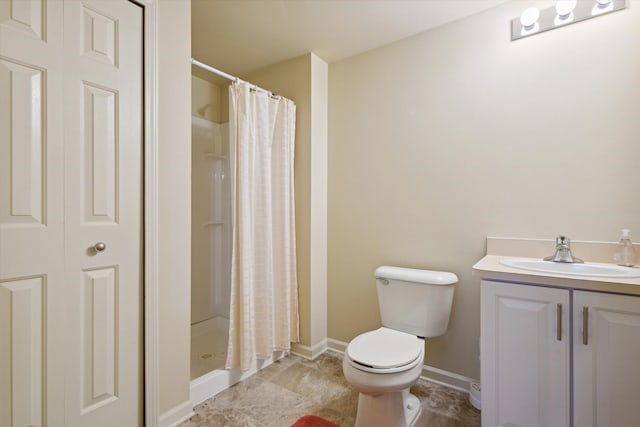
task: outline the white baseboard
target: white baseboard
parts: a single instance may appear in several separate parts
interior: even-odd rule
[[[425,364],[423,367],[421,378],[434,383],[450,388],[466,393],[469,393],[472,381],[475,381],[468,377],[462,375],[426,365]]]
[[[341,354],[343,354],[346,349],[348,343],[330,338],[327,339],[328,349],[332,350]]]
[[[193,416],[194,414],[191,403],[190,401],[186,401],[181,404],[167,411],[160,415],[158,423],[159,427],[174,427]]]
[[[437,384],[463,392],[469,393],[471,382],[475,380],[462,375],[426,365],[423,365],[422,374],[420,378]],[[327,338],[328,350],[334,351],[343,355],[348,343],[333,339]]]
[[[297,343],[292,343],[291,350],[292,353],[306,359],[313,360],[323,353],[328,349],[328,340],[323,340],[311,347]]]

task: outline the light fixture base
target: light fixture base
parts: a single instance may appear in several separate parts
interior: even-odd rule
[[[540,11],[540,15],[534,25],[526,27],[521,23],[521,16],[511,20],[511,39],[512,41],[533,35],[579,22],[626,8],[626,0],[595,0],[591,1],[577,1],[575,7],[572,12],[564,16],[557,15],[556,5]]]

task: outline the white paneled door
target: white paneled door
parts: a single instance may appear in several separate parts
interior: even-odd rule
[[[0,0],[0,426],[142,426],[142,227],[142,9],[135,4],[125,0]]]

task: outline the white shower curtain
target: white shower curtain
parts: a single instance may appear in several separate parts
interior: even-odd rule
[[[299,334],[293,173],[295,121],[295,104],[290,100],[254,90],[250,84],[237,80],[230,87],[230,138],[233,232],[230,326],[226,368],[248,370],[256,358],[263,359],[271,357],[274,351],[290,352],[291,342],[297,342]]]

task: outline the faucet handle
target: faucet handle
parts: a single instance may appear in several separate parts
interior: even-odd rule
[[[557,236],[556,240],[556,244],[559,245],[569,245],[570,241],[570,239],[564,235],[561,234]]]

